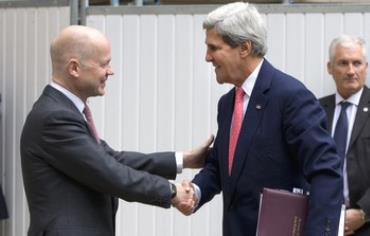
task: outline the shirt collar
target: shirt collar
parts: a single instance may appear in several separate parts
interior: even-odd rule
[[[344,99],[337,91],[335,97],[336,105],[337,105],[343,101],[346,101],[354,105],[358,106],[360,101],[361,96],[363,91],[363,89],[362,87],[359,91],[352,95],[347,99]]]
[[[62,86],[58,84],[53,81],[51,81],[50,86],[64,94],[67,98],[71,100],[78,110],[79,110],[81,114],[83,110],[85,106],[85,105],[81,99],[68,90]]]
[[[247,78],[242,85],[242,88],[247,96],[250,97],[256,81],[257,77],[259,73],[264,60],[263,58],[261,61],[254,70]]]

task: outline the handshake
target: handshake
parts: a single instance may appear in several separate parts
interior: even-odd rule
[[[172,206],[176,207],[180,212],[187,216],[192,214],[193,213],[195,208],[198,204],[198,200],[196,196],[193,184],[188,180],[184,180],[180,183],[175,183],[177,189],[177,193],[175,197],[172,198],[171,202]]]

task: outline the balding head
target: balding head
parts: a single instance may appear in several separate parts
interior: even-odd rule
[[[109,42],[105,35],[95,29],[84,26],[69,26],[60,33],[52,43],[50,49],[52,65],[52,80],[65,88],[80,98],[84,101],[91,96],[96,96],[104,94],[105,83],[109,76],[114,74],[110,65],[111,55],[111,50]]]
[[[53,77],[61,78],[65,78],[66,69],[68,62],[72,59],[76,59],[83,63],[86,59],[90,58],[95,55],[97,48],[97,44],[103,42],[108,42],[107,38],[102,33],[95,29],[89,27],[83,26],[73,25],[65,28],[55,39],[52,43],[50,48],[51,62],[52,60]]]

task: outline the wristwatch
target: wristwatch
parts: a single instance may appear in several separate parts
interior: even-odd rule
[[[176,197],[177,193],[177,188],[175,184],[174,183],[170,183],[171,197],[171,199],[175,197]]]

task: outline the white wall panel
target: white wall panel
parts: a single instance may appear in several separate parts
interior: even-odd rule
[[[304,61],[305,71],[303,81],[308,88],[313,91],[316,96],[322,96],[323,94],[322,88],[323,88],[322,81],[323,83],[323,74],[324,62],[323,58],[325,54],[325,50],[323,46],[324,38],[324,15],[319,13],[315,13],[313,14],[307,14],[305,17],[305,57]]]
[[[290,72],[289,73],[293,76],[297,78],[302,81],[304,77],[305,66],[304,61],[305,49],[304,44],[305,46],[305,15],[298,13],[293,13],[286,15],[286,25],[287,23],[286,31],[286,63],[285,70]]]
[[[268,52],[267,56],[274,65],[279,68],[285,68],[286,52],[286,16],[283,14],[267,14],[266,19],[267,17],[267,22],[268,36],[267,38]]]
[[[26,63],[27,65],[26,56],[26,44],[24,40],[25,36],[27,19],[24,9],[17,9],[16,14],[17,23],[18,27],[15,28],[16,32],[15,43],[17,45],[17,49],[15,53],[15,57],[17,58],[17,62],[15,63],[17,70],[16,78],[15,94],[17,94],[18,100],[16,101],[15,112],[15,138],[16,136],[15,143],[16,151],[18,160],[19,160],[18,147],[20,146],[20,142],[19,138],[21,133],[24,120],[24,117],[26,113],[26,96],[24,96],[26,93]],[[20,163],[18,162],[15,166],[15,190],[14,197],[15,195],[14,204],[14,219],[18,219],[18,222],[14,221],[10,221],[14,224],[15,223],[16,227],[12,229],[14,231],[14,235],[26,235],[26,227],[28,224],[28,215],[27,211],[28,209],[26,200],[24,196],[24,191],[22,187],[23,183]],[[21,225],[23,227],[17,227],[17,226]]]
[[[147,152],[169,150],[181,150],[188,149],[202,142],[209,134],[217,132],[216,116],[218,98],[230,89],[231,85],[217,85],[212,66],[205,62],[206,48],[204,42],[205,36],[201,25],[206,14],[137,13],[121,14],[116,12],[112,15],[90,14],[87,19],[87,25],[104,30],[113,44],[112,65],[116,74],[108,81],[106,98],[93,99],[92,103],[97,103],[94,108],[101,122],[99,128],[104,134],[105,138],[117,148]],[[355,33],[366,37],[370,36],[367,29],[370,23],[370,13],[327,13],[313,12],[267,13],[263,14],[267,21],[268,33],[268,53],[266,57],[277,67],[298,78],[317,96],[323,96],[333,92],[335,87],[330,76],[326,73],[327,47],[332,39],[342,33]],[[126,236],[168,236],[172,235],[181,236],[199,235],[208,236],[221,236],[222,220],[222,196],[218,196],[190,218],[183,216],[175,210],[168,210],[121,201],[120,209],[117,217],[118,235]],[[185,171],[176,180],[192,178],[198,171]]]
[[[157,66],[157,86],[156,84],[157,92],[157,104],[156,121],[157,125],[156,136],[156,145],[158,151],[163,151],[174,148],[174,119],[175,113],[174,111],[175,105],[174,96],[174,92],[175,78],[174,73],[175,69],[174,65],[175,51],[174,44],[175,30],[175,17],[172,15],[158,15],[157,44],[157,58],[156,62]],[[155,223],[155,235],[169,236],[173,235],[173,213],[163,209],[156,208]]]
[[[26,199],[24,194],[19,151],[19,144],[21,132],[25,118],[33,103],[49,80],[50,76],[50,62],[48,53],[50,41],[60,30],[69,24],[69,7],[29,7],[25,8],[19,7],[13,8],[0,8],[0,30],[2,33],[0,37],[0,92],[2,95],[2,102],[1,106],[2,116],[1,124],[2,128],[1,147],[1,183],[6,200],[10,217],[8,220],[1,221],[0,226],[0,235],[9,236],[21,236],[26,235],[29,222],[29,216]]]
[[[335,90],[335,84],[332,78],[328,75],[327,70],[327,62],[329,58],[329,51],[328,53],[329,46],[332,40],[333,39],[339,35],[344,32],[344,14],[340,13],[331,13],[325,15],[324,36],[324,49],[323,53],[324,59],[323,63],[324,69],[323,67],[322,73],[324,78],[323,83],[323,89],[325,92],[325,94],[328,94]]]

